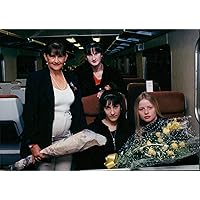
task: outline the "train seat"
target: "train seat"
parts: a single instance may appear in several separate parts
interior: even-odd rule
[[[181,117],[185,115],[186,113],[186,103],[185,98],[183,93],[175,91],[156,91],[154,92],[150,92],[151,95],[155,96],[158,102],[160,110],[163,116],[168,117]]]
[[[90,95],[88,96],[82,97],[83,108],[86,119],[87,124],[89,124],[94,121],[94,120],[98,114],[99,110],[99,100],[97,96],[97,94],[92,94],[94,95]]]
[[[22,133],[23,129],[23,123],[22,116],[23,106],[21,100],[15,95],[2,95],[1,93],[0,98],[0,109],[1,107],[0,116],[0,167],[5,166],[12,164],[18,160],[19,160],[20,156],[20,134]]]
[[[0,115],[0,121],[5,122],[5,121],[9,121],[14,123],[16,127],[16,131],[19,136],[22,133],[23,129],[23,118],[22,120],[23,105],[20,99],[15,95],[10,94],[8,95],[2,95],[1,93],[0,98],[0,106],[1,110]]]
[[[11,88],[10,94],[16,95],[18,98],[19,96],[19,98],[22,102],[22,104],[25,104],[25,89],[27,88],[19,86],[15,86]]]
[[[131,77],[123,77],[123,79],[125,83],[125,84],[127,87],[128,90],[128,84],[131,83],[145,83],[145,79],[141,78]]]

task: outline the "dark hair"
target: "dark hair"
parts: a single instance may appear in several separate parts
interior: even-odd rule
[[[62,43],[58,42],[52,42],[54,43],[50,43],[45,46],[44,53],[50,55],[53,53],[54,55],[65,56],[67,52],[66,48]]]
[[[101,119],[105,118],[105,114],[104,109],[107,104],[109,105],[111,104],[115,106],[115,105],[119,104],[121,108],[121,112],[120,116],[125,116],[125,113],[123,103],[123,99],[122,94],[115,90],[105,90],[101,96],[99,100],[99,107],[100,111],[99,114]]]
[[[103,53],[103,50],[100,44],[96,42],[92,42],[92,43],[87,44],[85,48],[84,47],[84,51],[86,55],[90,55],[91,53],[91,49],[95,50],[97,53]]]

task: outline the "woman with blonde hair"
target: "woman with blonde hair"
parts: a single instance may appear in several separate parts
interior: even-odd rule
[[[117,168],[129,168],[133,169],[141,167],[165,165],[176,165],[192,163],[193,164],[197,164],[199,159],[196,153],[199,146],[194,138],[193,134],[189,125],[189,117],[175,118],[167,118],[163,117],[160,111],[158,103],[156,98],[151,94],[146,92],[142,92],[137,98],[134,105],[135,123],[136,128],[135,133],[131,135],[127,141],[119,151],[119,155],[117,161]]]
[[[159,106],[156,98],[152,95],[146,92],[142,92],[137,98],[134,105],[134,109],[135,123],[136,131],[142,127],[154,121],[158,118],[163,118],[162,114],[161,114]]]

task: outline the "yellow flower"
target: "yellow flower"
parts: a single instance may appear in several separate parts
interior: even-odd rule
[[[170,129],[166,127],[163,128],[163,133],[167,135],[170,133]]]
[[[178,120],[175,118],[173,118],[175,119],[171,122],[167,124],[167,127],[172,131],[180,128],[180,123],[176,121]]]
[[[167,125],[168,129],[169,128],[171,127],[171,123],[170,121]]]
[[[170,127],[171,132],[173,130],[179,129],[180,127],[180,123],[176,121],[172,122],[172,123]]]
[[[160,137],[161,135],[161,133],[159,132],[157,132],[155,133],[157,137]]]
[[[171,150],[167,150],[166,152],[168,156],[174,156],[174,152]]]
[[[166,151],[168,149],[169,145],[165,144],[162,148],[163,151]]]
[[[151,141],[148,140],[147,143],[147,145],[151,145],[152,144]]]
[[[181,127],[181,125],[178,121],[177,123],[177,119],[175,117],[173,121],[168,123],[167,126],[163,127],[163,133],[168,135],[168,134],[174,130],[180,129]]]
[[[154,156],[156,155],[156,151],[152,148],[149,148],[148,153],[149,155]]]
[[[158,142],[161,143],[163,142],[163,139],[162,138],[158,138]]]
[[[184,148],[186,146],[185,142],[181,141],[180,143],[179,141],[179,147]]]
[[[178,144],[175,142],[174,141],[171,145],[172,148],[174,149],[178,149]]]

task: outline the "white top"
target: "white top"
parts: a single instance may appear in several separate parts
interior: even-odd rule
[[[54,91],[55,104],[54,111],[54,117],[52,133],[52,140],[55,141],[65,137],[67,137],[70,135],[70,131],[69,130],[71,125],[72,117],[70,110],[70,107],[71,105],[74,101],[74,94],[71,89],[69,85],[67,83],[67,88],[64,90],[60,90],[54,87],[53,89]]]

